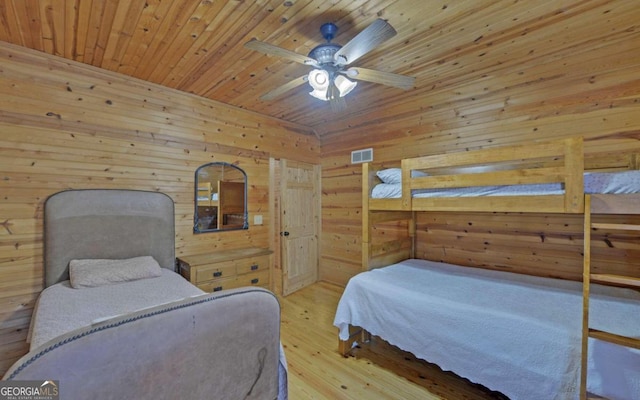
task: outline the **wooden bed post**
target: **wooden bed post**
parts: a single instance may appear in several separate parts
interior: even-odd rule
[[[349,326],[349,338],[343,341],[339,339],[338,350],[342,356],[347,357],[356,342],[361,343],[368,343],[371,339],[371,334],[363,328],[356,326]]]
[[[402,210],[412,211],[412,206],[411,179],[411,170],[406,164],[405,158],[401,160],[402,186]]]
[[[362,166],[362,238],[362,263],[361,268],[364,272],[369,269],[371,250],[371,229],[369,203],[369,199],[371,191],[371,181],[369,163],[363,163]]]
[[[583,140],[582,137],[566,139],[564,153],[565,158],[564,162],[565,168],[565,211],[569,213],[580,213],[584,212],[584,159]]]
[[[414,210],[411,214],[411,218],[408,222],[408,233],[411,241],[410,258],[415,258],[416,253],[417,225],[417,215]]]
[[[591,235],[591,195],[585,195],[584,225],[583,228],[584,234],[583,273],[583,297],[582,334],[580,387],[580,400],[586,400],[586,388],[588,367],[587,363],[588,341],[589,311],[590,274]]]

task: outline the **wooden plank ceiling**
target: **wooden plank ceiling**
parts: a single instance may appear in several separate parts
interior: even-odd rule
[[[484,92],[501,90],[511,85],[525,85],[532,80],[549,79],[566,72],[542,67],[535,76],[527,76],[529,67],[553,62],[555,69],[564,56],[616,41],[637,35],[640,7],[632,0],[333,0],[224,1],[219,0],[0,0],[0,40],[103,68],[314,128],[320,136],[357,121],[415,115],[431,107],[444,96],[450,100],[467,96],[482,96]],[[362,81],[347,98],[347,111],[332,113],[328,104],[308,95],[310,88],[305,84],[272,101],[261,101],[259,96],[308,72],[310,67],[245,49],[242,44],[254,38],[306,55],[314,47],[323,42],[319,29],[324,22],[335,22],[340,29],[334,41],[343,45],[377,18],[387,19],[399,33],[356,62],[356,66],[415,76],[415,87],[408,92]],[[502,75],[511,79],[496,86],[496,77]],[[494,87],[485,86],[487,79]]]

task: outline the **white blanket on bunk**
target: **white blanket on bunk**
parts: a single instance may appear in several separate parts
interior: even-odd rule
[[[362,273],[350,279],[338,306],[334,323],[340,330],[340,339],[347,340],[349,324],[359,326],[401,348],[471,380],[503,393],[513,399],[574,399],[578,397],[581,343],[582,300],[580,283],[449,265],[422,260],[408,260],[399,264]],[[589,388],[592,392],[615,399],[638,399],[640,395],[640,352],[593,340],[591,344]],[[640,294],[630,290],[594,286],[592,290],[592,327],[627,335],[640,337]]]

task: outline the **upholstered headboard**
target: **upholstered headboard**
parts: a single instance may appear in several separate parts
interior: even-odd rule
[[[122,259],[140,256],[153,256],[163,268],[175,270],[175,237],[174,204],[172,199],[164,193],[130,190],[90,189],[88,190],[70,190],[57,193],[49,197],[45,202],[44,217],[44,251],[45,287],[69,279],[68,266],[71,259]]]

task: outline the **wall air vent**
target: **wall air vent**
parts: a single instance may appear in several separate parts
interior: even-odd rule
[[[373,161],[373,151],[372,147],[367,149],[357,150],[351,152],[351,162],[352,164],[356,163],[360,163],[369,162]]]

